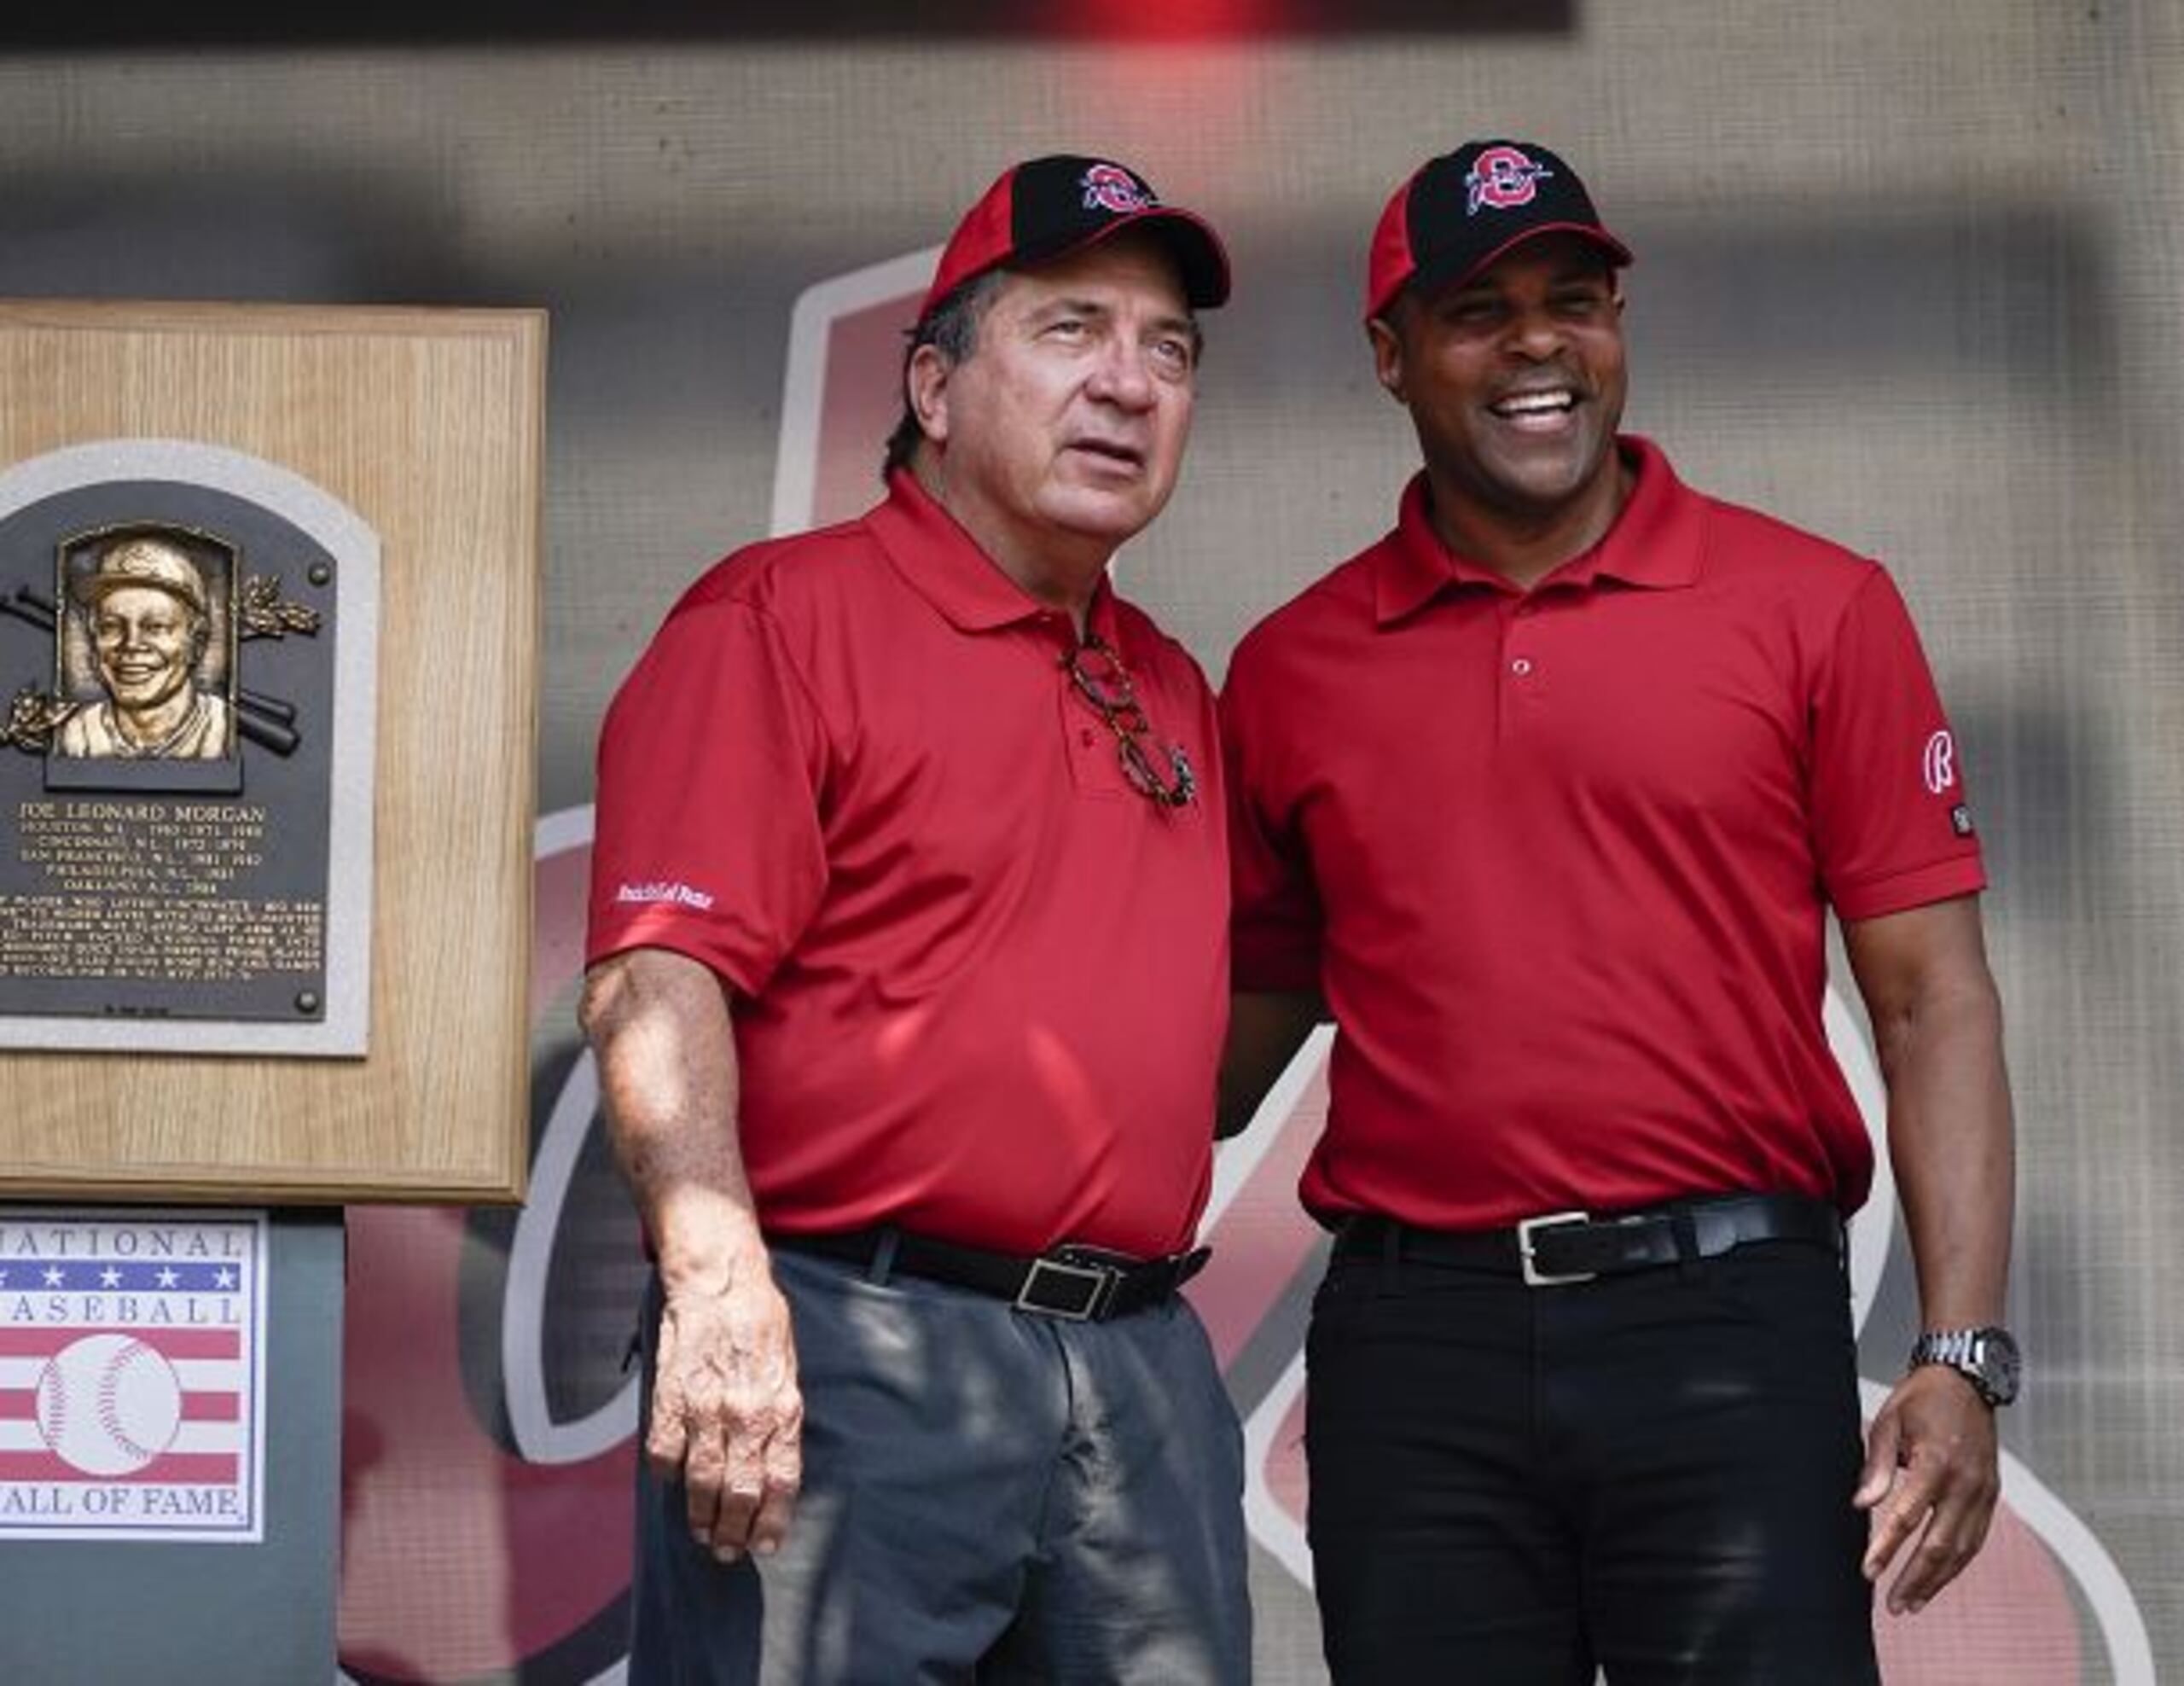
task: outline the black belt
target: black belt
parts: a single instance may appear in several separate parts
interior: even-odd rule
[[[1165,1303],[1203,1265],[1209,1255],[1207,1248],[1146,1261],[1087,1246],[1065,1245],[1041,1256],[1029,1257],[974,1248],[883,1228],[849,1233],[772,1235],[767,1238],[774,1247],[853,1264],[880,1279],[897,1272],[982,1293],[1009,1301],[1016,1310],[1072,1321],[1100,1321],[1117,1317]]]
[[[1571,1212],[1542,1215],[1502,1230],[1453,1231],[1421,1229],[1380,1217],[1358,1217],[1344,1224],[1334,1246],[1340,1257],[1369,1256],[1518,1276],[1532,1286],[1552,1286],[1718,1256],[1745,1243],[1783,1240],[1809,1242],[1840,1251],[1844,1232],[1834,1206],[1808,1196],[1754,1193],[1606,1215]]]

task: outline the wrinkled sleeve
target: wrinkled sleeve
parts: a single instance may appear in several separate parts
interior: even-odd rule
[[[1813,695],[1809,782],[1814,845],[1825,890],[1840,917],[1848,920],[1874,917],[1979,891],[1987,882],[1966,790],[1960,746],[1945,713],[1908,609],[1886,572],[1875,566],[1850,600],[1836,628]]]
[[[738,601],[713,600],[674,611],[612,701],[598,744],[595,832],[588,910],[587,964],[631,947],[662,947],[704,962],[741,992],[758,996],[812,917],[828,877],[820,815],[828,737],[808,685],[770,616]]]

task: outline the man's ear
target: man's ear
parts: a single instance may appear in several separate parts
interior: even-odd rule
[[[1368,319],[1366,325],[1373,349],[1376,376],[1382,386],[1398,403],[1408,403],[1403,384],[1404,377],[1403,347],[1400,335],[1385,317],[1377,316]]]
[[[948,388],[953,366],[934,345],[927,344],[918,346],[909,359],[904,373],[905,400],[926,438],[937,444],[944,444],[948,436]]]

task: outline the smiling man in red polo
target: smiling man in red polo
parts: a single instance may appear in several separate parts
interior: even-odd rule
[[[614,701],[602,735],[585,1003],[613,1132],[658,1262],[644,1327],[648,1389],[632,1683],[1025,1680],[1232,1683],[1250,1669],[1239,1432],[1202,1328],[1179,1295],[1211,1178],[1209,1114],[1227,1003],[1227,864],[1212,699],[1194,663],[1107,584],[1110,555],[1159,513],[1176,481],[1194,403],[1200,309],[1226,298],[1228,262],[1211,230],[1113,161],[1055,155],[1006,172],[956,230],[914,330],[884,501],[858,521],[739,552],[685,595]]]
[[[1903,604],[1883,569],[1819,538],[1687,489],[1653,444],[1617,433],[1626,386],[1620,271],[1630,260],[1568,165],[1542,147],[1475,142],[1423,166],[1389,201],[1370,252],[1367,322],[1380,382],[1410,413],[1424,458],[1390,534],[1265,620],[1237,649],[1222,701],[1234,803],[1235,1009],[1223,1110],[1233,1125],[1321,1013],[1336,1020],[1328,1121],[1301,1194],[1338,1237],[1309,1335],[1310,1534],[1328,1657],[1339,1683],[1653,1683],[1834,1686],[1876,1681],[1868,1581],[1901,1557],[1890,1605],[1918,1609],[1978,1549],[1998,1489],[1994,1409],[2015,1392],[2015,1346],[2000,1327],[2013,1201],[2010,1110],[1976,894],[1984,881],[1949,729]],[[1926,1330],[1862,1450],[1841,1222],[1867,1195],[1871,1149],[1821,1027],[1830,907],[1874,1026]]]

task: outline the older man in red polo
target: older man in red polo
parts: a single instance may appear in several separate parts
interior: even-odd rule
[[[1226,297],[1227,261],[1211,230],[1112,160],[1055,155],[1014,166],[969,212],[949,243],[914,334],[884,502],[856,522],[740,552],[683,597],[613,704],[602,736],[585,1022],[599,1055],[611,1124],[656,1255],[632,1682],[1242,1682],[1250,1669],[1238,1430],[1198,1321],[1180,1297],[1210,1177],[1209,1112],[1225,1010],[1227,863],[1211,696],[1193,661],[1107,584],[1108,558],[1159,513],[1176,480],[1194,403],[1200,309]]]

